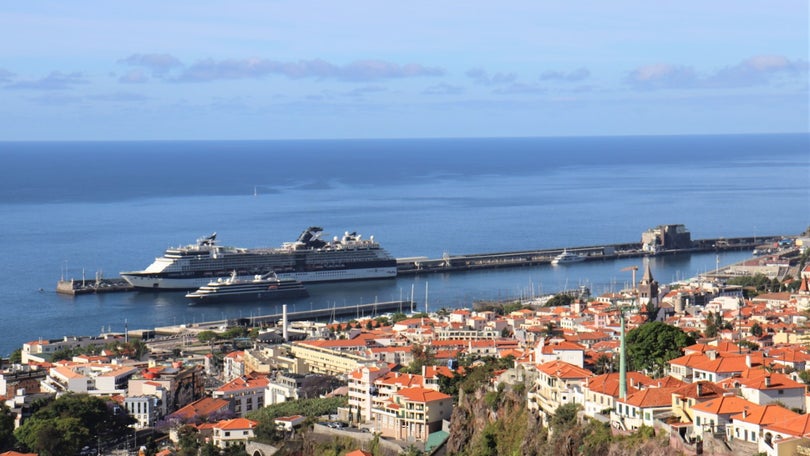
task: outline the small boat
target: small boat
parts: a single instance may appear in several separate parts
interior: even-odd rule
[[[580,262],[585,260],[585,256],[569,252],[567,250],[563,250],[563,252],[555,257],[551,262],[552,265],[566,264]]]
[[[235,270],[227,279],[220,278],[184,296],[199,303],[237,301],[268,300],[289,298],[304,297],[309,295],[302,282],[294,279],[280,279],[272,272],[262,275],[257,275],[251,280],[239,279]]]

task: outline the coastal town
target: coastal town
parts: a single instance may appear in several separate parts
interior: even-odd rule
[[[625,271],[633,279],[625,289],[593,296],[587,286],[552,295],[497,302],[470,302],[469,307],[392,313],[340,322],[291,321],[259,322],[244,319],[215,326],[200,324],[26,342],[0,365],[0,416],[0,454],[80,455],[313,454],[353,455],[540,454],[565,435],[569,451],[557,454],[603,454],[634,445],[633,436],[645,436],[641,445],[657,445],[655,454],[742,454],[791,455],[810,451],[810,350],[807,345],[810,334],[810,232],[760,247],[752,259],[675,283],[659,283],[645,259]],[[96,428],[83,428],[80,420],[59,421],[71,407],[90,407],[90,400],[103,404],[108,413]],[[517,438],[511,444],[501,439],[504,423]]]

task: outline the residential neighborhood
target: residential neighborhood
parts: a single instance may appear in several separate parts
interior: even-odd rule
[[[281,331],[275,326],[242,328],[247,335],[238,346],[227,339],[212,345],[205,328],[183,327],[183,337],[161,336],[140,341],[125,334],[29,341],[20,348],[18,360],[4,360],[0,377],[0,393],[17,429],[37,414],[39,401],[73,395],[88,395],[106,400],[117,414],[128,415],[132,432],[126,441],[98,442],[91,454],[181,454],[185,445],[210,445],[222,452],[230,448],[270,455],[302,435],[347,436],[357,441],[356,451],[418,451],[422,454],[444,454],[459,400],[475,391],[460,383],[482,365],[492,366],[481,386],[496,396],[505,390],[521,393],[526,410],[542,423],[551,423],[562,407],[574,407],[580,421],[589,420],[608,426],[614,435],[629,435],[647,429],[666,438],[669,448],[682,454],[746,454],[787,455],[810,450],[809,394],[810,268],[798,255],[768,258],[756,257],[742,266],[751,269],[741,277],[766,276],[778,290],[754,290],[724,278],[702,277],[660,285],[645,261],[639,282],[621,291],[591,297],[587,288],[572,294],[503,303],[478,303],[471,308],[441,309],[431,313],[381,315],[342,323],[282,322],[289,340],[263,336]],[[311,417],[303,408],[273,419],[269,431],[258,416],[274,407],[328,399],[339,401],[331,412]],[[673,331],[683,346],[652,347],[656,344],[637,338],[655,324],[660,338]],[[643,350],[669,350],[668,359],[645,365]],[[171,337],[184,342],[171,347],[165,343]]]

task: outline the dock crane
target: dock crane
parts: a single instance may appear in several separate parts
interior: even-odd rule
[[[633,265],[635,266],[629,266],[621,269],[621,271],[632,271],[632,289],[636,289],[636,272],[639,268],[640,267]]]

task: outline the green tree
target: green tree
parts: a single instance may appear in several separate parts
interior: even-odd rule
[[[751,334],[757,337],[761,337],[763,333],[763,329],[762,328],[757,321],[751,326],[750,332],[751,330]]]
[[[574,297],[563,293],[561,293],[554,296],[545,303],[545,306],[548,307],[565,306],[569,305],[574,301]]]
[[[199,456],[220,456],[220,449],[213,444],[213,442],[209,442],[199,447]]]
[[[643,313],[646,317],[646,321],[649,322],[655,321],[658,315],[660,308],[655,302],[649,302],[643,306]]]
[[[412,444],[407,447],[401,452],[400,453],[401,456],[423,456],[424,454],[425,453],[413,444]]]
[[[128,430],[128,425],[134,422],[126,413],[116,412],[117,406],[102,399],[84,394],[67,394],[49,403],[38,410],[21,426],[14,433],[16,439],[27,448],[38,453],[42,456],[72,454],[83,446],[96,444],[97,439],[105,440],[115,436],[124,435]]]
[[[576,425],[577,421],[577,416],[580,406],[575,403],[569,403],[558,406],[550,420],[550,426],[554,433],[563,432],[570,429]]]
[[[200,446],[198,439],[198,431],[193,425],[183,425],[178,431],[178,435],[180,450],[178,454],[182,456],[197,456]]]
[[[18,364],[22,363],[22,350],[23,349],[20,348],[16,349],[11,353],[9,358],[9,362],[13,364]]]
[[[14,443],[14,416],[9,408],[2,402],[0,402],[0,452],[11,449]]]
[[[594,372],[595,374],[600,375],[612,372],[613,368],[613,361],[611,357],[603,353],[599,355],[595,361]]]
[[[627,351],[627,356],[631,370],[642,370],[648,372],[655,377],[663,375],[670,360],[682,355],[682,348],[694,344],[695,340],[679,328],[660,322],[648,322],[629,332],[626,339]]]
[[[712,338],[717,336],[719,330],[719,326],[715,317],[715,313],[709,312],[706,318],[706,325],[704,331],[704,335],[708,338]],[[720,318],[722,322],[722,317],[720,317]]]
[[[423,366],[433,365],[435,361],[435,356],[432,352],[431,347],[416,343],[411,346],[411,353],[413,360],[407,368],[402,371],[415,374],[421,374]]]

